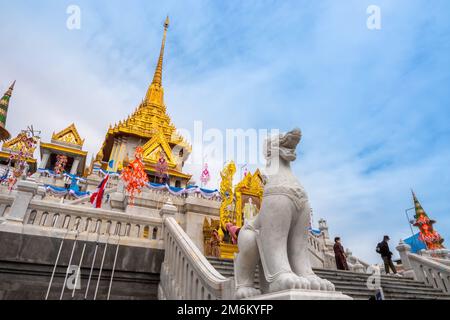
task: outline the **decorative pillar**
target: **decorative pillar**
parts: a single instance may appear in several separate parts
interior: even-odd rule
[[[40,165],[41,170],[42,169],[46,169],[48,162],[48,161],[50,157],[50,153],[48,151],[44,151],[44,153],[43,153]]]
[[[328,230],[327,221],[323,219],[322,219],[320,220],[319,221],[319,229],[323,234],[325,238],[325,239],[329,239],[329,232]]]
[[[77,175],[78,169],[80,162],[80,158],[78,157],[76,158],[75,158],[73,163],[72,166],[70,173],[72,175]]]
[[[402,241],[404,240],[401,240],[399,244],[396,248],[399,253],[404,271],[404,275],[405,277],[416,278],[415,275],[414,271],[412,267],[408,256],[411,252],[411,247],[407,244]]]
[[[126,153],[126,151],[127,137],[120,137],[119,140],[118,152],[114,166],[114,171],[118,171],[119,169],[119,163],[123,161],[125,157]]]
[[[175,218],[176,215],[178,211],[176,206],[175,206],[170,198],[169,198],[165,204],[163,206],[160,211],[160,216],[161,216],[163,220],[161,234],[161,239],[159,240],[166,240],[164,239],[163,239],[163,235],[165,235],[165,227],[164,220],[169,217],[171,217]]]
[[[114,160],[114,162],[113,166],[115,166],[116,155],[117,153],[118,145],[117,138],[115,138],[114,141],[113,146],[110,157],[108,161],[108,165],[107,169],[108,171],[112,171],[115,169],[110,167],[109,166],[109,162],[110,164],[111,160]]]
[[[38,184],[34,182],[25,180],[18,181],[17,190],[17,194],[11,207],[9,214],[6,218],[13,222],[23,223],[24,218],[26,214],[30,203],[33,198],[33,196],[37,193],[38,189]]]

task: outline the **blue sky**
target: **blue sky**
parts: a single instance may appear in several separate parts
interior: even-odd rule
[[[329,221],[331,235],[341,235],[344,244],[357,255],[371,262],[377,262],[375,245],[385,233],[391,235],[393,246],[410,233],[404,211],[412,206],[411,187],[416,191],[426,211],[438,221],[437,228],[445,239],[450,236],[450,127],[448,121],[450,114],[450,26],[448,1],[374,0],[334,1],[136,1],[1,1],[0,91],[4,91],[13,79],[18,81],[10,109],[7,126],[13,134],[31,123],[42,131],[43,140],[48,140],[53,132],[75,122],[90,152],[95,153],[101,145],[108,125],[126,117],[142,99],[151,80],[159,49],[164,18],[168,13],[172,21],[167,40],[164,80],[168,110],[177,128],[192,128],[194,120],[201,120],[207,128],[278,128],[284,131],[300,126],[304,134],[295,170],[309,194],[316,222],[321,216]],[[71,31],[66,28],[66,8],[72,3],[81,7],[81,30]],[[367,30],[367,7],[373,4],[381,8],[382,30]]]

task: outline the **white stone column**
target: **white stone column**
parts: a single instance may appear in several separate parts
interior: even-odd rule
[[[408,254],[409,255],[411,252],[411,247],[407,244],[405,243],[401,240],[399,244],[396,248],[399,253],[404,271],[404,276],[408,277],[415,278],[415,274],[410,262]]]
[[[29,205],[33,197],[37,192],[38,188],[38,184],[30,181],[23,180],[18,182],[17,189],[17,194],[11,207],[10,213],[6,218],[9,220],[17,222],[22,223],[26,214]]]
[[[75,158],[73,163],[72,166],[70,173],[72,175],[76,175],[77,173],[80,162],[80,158],[78,157],[76,158]]]
[[[40,166],[41,169],[45,169],[48,163],[48,161],[50,157],[50,153],[48,151],[44,151],[44,153],[43,153],[41,161]]]
[[[108,165],[107,170],[109,170],[113,171],[114,168],[110,168],[109,166],[109,162],[112,160],[114,160],[114,165],[112,166],[115,166],[116,154],[117,154],[118,144],[117,138],[115,138],[114,141],[113,146],[110,157],[108,161]]]

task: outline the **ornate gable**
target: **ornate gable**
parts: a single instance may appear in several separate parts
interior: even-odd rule
[[[24,144],[23,140],[24,136],[26,139],[26,134],[22,133],[19,133],[16,137],[10,140],[5,142],[2,147],[2,150],[7,151],[18,152],[23,149],[22,148]],[[36,146],[34,146],[30,152],[30,153],[34,153]]]
[[[78,146],[78,147],[82,148],[85,140],[81,138],[74,124],[71,124],[70,126],[63,130],[57,133],[52,135],[52,142],[58,142],[66,144]]]
[[[158,131],[143,147],[144,153],[143,151],[143,156],[144,162],[155,164],[159,159],[161,152],[165,155],[169,165],[172,168],[176,166],[176,162],[173,156],[172,151],[165,137],[162,133]]]

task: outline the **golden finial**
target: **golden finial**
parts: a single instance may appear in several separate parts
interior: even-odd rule
[[[153,81],[152,83],[157,85],[162,86],[162,72],[164,55],[165,45],[167,32],[169,25],[169,18],[167,15],[167,17],[164,24],[164,33],[161,47],[160,52],[160,54]]]
[[[170,24],[169,17],[170,16],[167,16],[165,22],[164,26],[166,30],[167,30]]]

